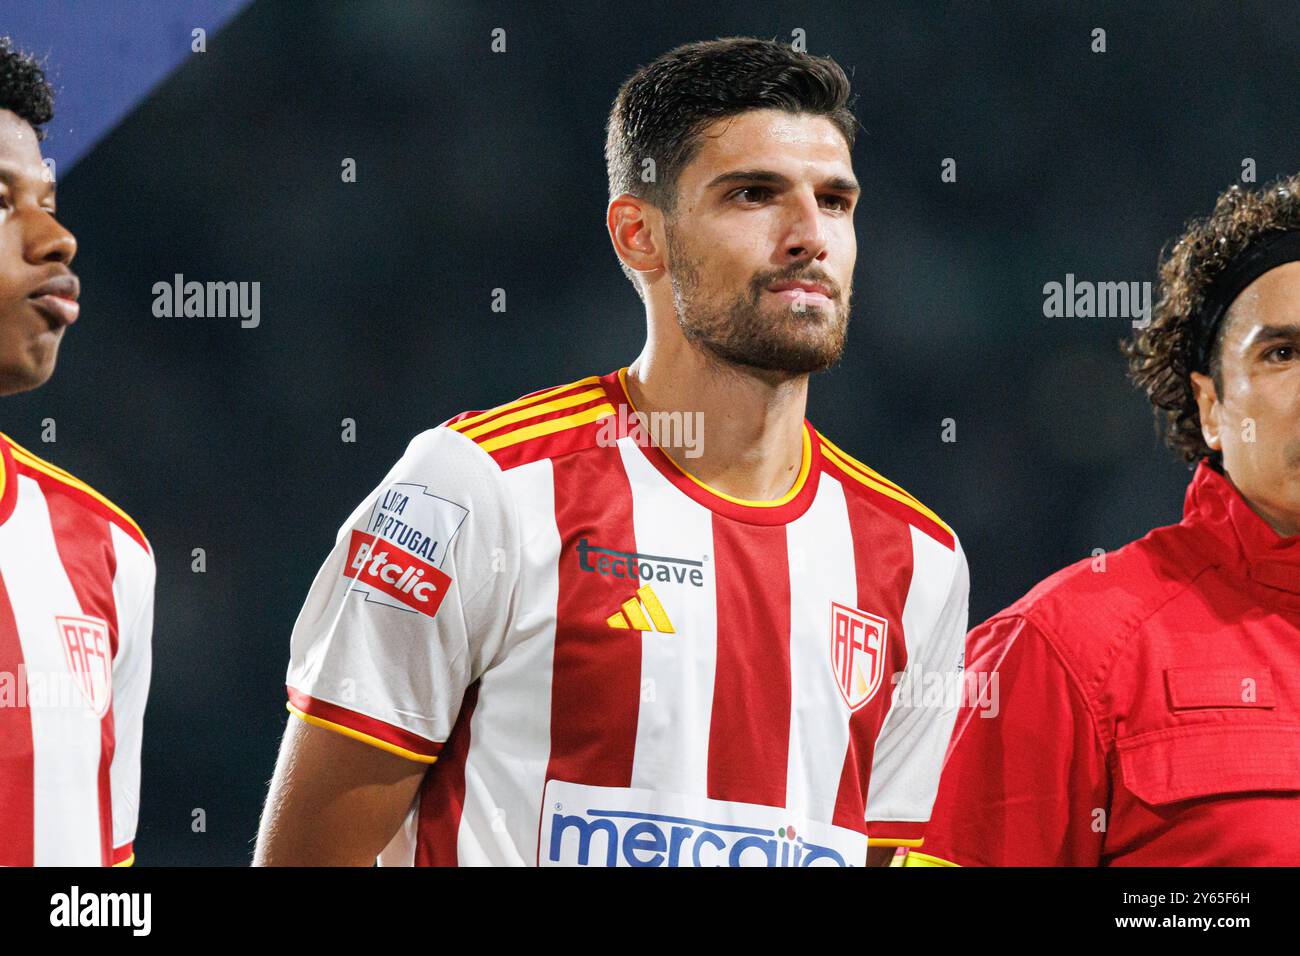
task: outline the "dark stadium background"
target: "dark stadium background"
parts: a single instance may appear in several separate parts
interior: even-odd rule
[[[1187,470],[1159,446],[1145,400],[1128,387],[1116,345],[1127,319],[1044,319],[1042,284],[1055,280],[1152,281],[1159,247],[1255,159],[1260,182],[1298,168],[1296,89],[1300,11],[1292,5],[1054,4],[891,6],[864,3],[548,4],[373,2],[293,3],[258,0],[169,77],[60,183],[61,218],[78,234],[84,308],[48,387],[4,402],[3,429],[105,492],[141,522],[156,548],[159,569],[153,687],[146,728],[139,864],[246,864],[285,716],[282,685],[290,626],[338,525],[418,432],[456,413],[627,364],[643,340],[643,311],[614,261],[604,229],[603,123],[618,83],[636,67],[682,41],[738,34],[785,38],[803,28],[811,52],[833,55],[853,76],[863,130],[853,157],[865,191],[857,217],[860,247],[849,348],[842,366],[813,380],[810,418],[836,442],[920,497],[956,526],[972,562],[972,621],[983,620],[1056,568],[1179,518]],[[261,282],[261,327],[243,330],[236,319],[155,319],[151,287],[179,272],[188,279]],[[41,419],[57,420],[57,444],[40,444]],[[357,159],[358,183],[340,182],[343,158]],[[939,181],[943,158],[957,159],[957,183]],[[507,53],[490,53],[491,30],[506,29]],[[357,443],[340,442],[341,419],[356,419]],[[1089,51],[1094,27],[1106,29],[1107,53]],[[50,45],[51,63],[73,62],[77,51]],[[507,290],[508,312],[490,311],[494,288]],[[941,442],[943,419],[956,419],[957,442]],[[192,549],[206,550],[207,572],[191,571]]]

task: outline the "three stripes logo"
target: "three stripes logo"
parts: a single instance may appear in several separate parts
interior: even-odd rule
[[[624,602],[620,610],[607,618],[608,627],[616,629],[627,629],[673,634],[675,630],[668,617],[663,606],[649,585],[645,585],[637,590],[635,596]]]

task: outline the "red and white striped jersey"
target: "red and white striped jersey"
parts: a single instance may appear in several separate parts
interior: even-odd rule
[[[155,569],[151,548],[136,522],[88,485],[0,435],[3,472],[0,487],[0,865],[130,865],[137,820],[142,724],[151,671],[151,639]]]
[[[306,720],[431,765],[404,825],[379,858],[383,865],[862,865],[870,845],[921,845],[958,702],[904,690],[927,674],[960,680],[969,575],[953,531],[912,496],[838,449],[805,422],[802,468],[792,489],[778,501],[744,501],[713,490],[677,467],[636,422],[622,371],[535,393],[489,411],[463,414],[413,439],[405,455],[345,523],[296,620],[287,679],[290,710]]]

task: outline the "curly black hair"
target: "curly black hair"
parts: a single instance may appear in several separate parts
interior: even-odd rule
[[[753,37],[729,37],[684,44],[663,54],[634,73],[620,87],[608,118],[605,149],[610,199],[627,192],[653,204],[670,216],[674,213],[677,179],[702,148],[701,130],[711,122],[750,110],[770,109],[824,116],[837,127],[851,150],[858,125],[853,113],[850,83],[843,69],[832,59],[795,50],[789,44]],[[655,162],[655,175],[649,182],[642,179],[642,168],[647,158]],[[622,269],[640,296],[642,291],[630,268]]]
[[[45,76],[42,66],[31,56],[23,53],[15,48],[10,37],[0,37],[0,109],[10,110],[33,127],[39,140],[44,140],[45,132],[42,127],[53,118],[53,91]]]
[[[1210,216],[1190,222],[1182,236],[1162,253],[1159,274],[1160,291],[1150,324],[1120,346],[1128,359],[1130,380],[1145,391],[1155,410],[1158,425],[1163,424],[1166,444],[1191,465],[1207,457],[1215,467],[1221,467],[1221,455],[1205,444],[1190,375],[1196,370],[1199,342],[1197,316],[1216,277],[1251,244],[1269,234],[1300,228],[1300,173],[1279,179],[1255,192],[1234,185],[1219,196]],[[1217,390],[1222,393],[1221,339],[1228,322],[1222,322],[1211,348],[1208,370]]]

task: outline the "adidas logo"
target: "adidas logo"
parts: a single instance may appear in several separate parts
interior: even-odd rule
[[[617,629],[631,629],[639,631],[653,631],[661,633],[676,633],[662,605],[650,586],[646,585],[638,589],[635,596],[622,603],[621,610],[606,618],[609,627]]]

